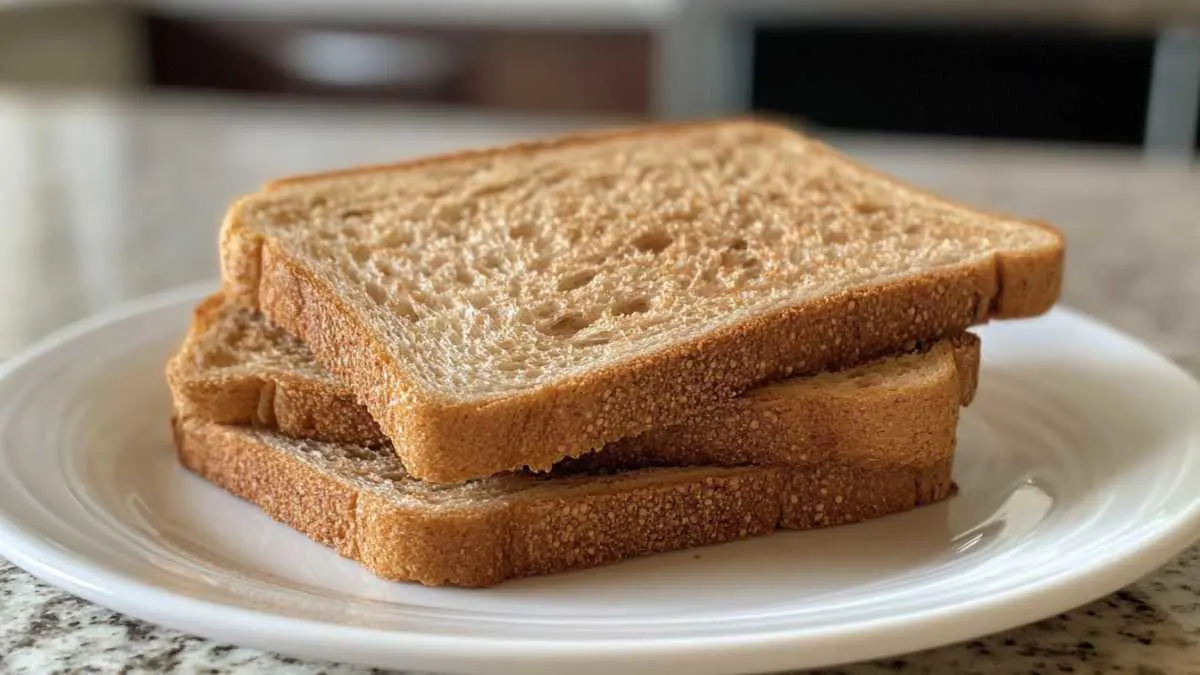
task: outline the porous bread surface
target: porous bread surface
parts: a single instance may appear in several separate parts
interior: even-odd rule
[[[936,453],[954,441],[959,405],[967,405],[974,391],[979,362],[979,340],[966,332],[917,351],[884,358],[836,372],[794,377],[751,390],[739,398],[724,400],[691,416],[683,423],[616,442],[567,464],[576,467],[609,467],[634,464],[667,466],[818,463],[833,455],[887,461],[899,451]],[[223,302],[219,294],[201,302],[188,337],[173,362],[176,409],[184,415],[217,422],[253,424],[296,438],[377,444],[382,440],[367,411],[353,402],[353,396],[322,371],[304,345],[277,328],[253,310]],[[276,402],[288,400],[292,409],[263,418],[259,400],[235,395],[241,389],[260,382],[273,382]],[[341,398],[355,406],[342,419],[329,418],[329,401]],[[306,391],[308,396],[281,396],[278,391]],[[317,426],[288,424],[295,419],[317,421]],[[208,396],[195,395],[198,388]]]
[[[245,225],[272,238],[319,271],[347,296],[379,308],[380,325],[420,386],[452,400],[477,400],[528,388],[702,335],[739,319],[866,284],[882,283],[933,267],[969,263],[1005,249],[1058,245],[1055,235],[1023,222],[990,218],[873,178],[803,137],[752,124],[669,133],[649,144],[636,137],[525,154],[499,154],[484,162],[471,159],[299,184],[252,197],[237,210]]]
[[[246,424],[274,429],[288,436],[326,441],[377,444],[387,442],[368,411],[358,403],[353,394],[316,362],[306,345],[266,321],[259,312],[229,304],[219,293],[202,301],[194,311],[188,333],[178,352],[169,360],[166,371],[177,412],[224,424]]]
[[[303,338],[326,365],[358,394],[389,437],[405,448],[413,471],[429,480],[454,481],[525,465],[541,468],[617,439],[680,421],[690,413],[772,378],[839,367],[955,332],[991,316],[1024,316],[1044,311],[1056,298],[1061,277],[1062,239],[1050,227],[973,212],[868,171],[816,142],[770,124],[733,122],[616,133],[280,183],[235,205],[222,232],[225,287],[237,301],[259,306],[281,326]]]
[[[340,393],[350,393],[313,358],[310,350],[302,341],[271,325],[259,313],[228,305],[219,294],[205,298],[196,308],[193,324],[196,333],[193,348],[189,349],[195,369],[204,373],[271,370],[286,370],[295,374],[339,388]]]
[[[599,565],[637,556],[767,534],[779,528],[805,529],[857,522],[945,499],[951,494],[952,444],[939,455],[913,462],[871,463],[842,462],[807,468],[751,467],[632,468],[616,473],[540,476],[518,472],[453,486],[436,486],[409,478],[395,456],[384,449],[296,440],[261,430],[224,426],[189,418],[173,419],[176,446],[182,463],[193,472],[262,508],[267,514],[388,579],[416,581],[430,585],[489,586],[508,579]]]

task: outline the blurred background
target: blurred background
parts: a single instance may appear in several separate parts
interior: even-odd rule
[[[917,183],[982,207],[1051,220],[1071,236],[1067,301],[1133,331],[1179,359],[1190,359],[1200,332],[1200,226],[1196,158],[1200,142],[1200,3],[1195,0],[403,0],[131,0],[0,0],[0,256],[0,356],[60,325],[128,298],[216,275],[216,230],[228,201],[277,175],[409,156],[588,127],[755,111],[786,117],[862,159]]]
[[[120,2],[5,0],[0,7],[0,79],[17,82],[364,103],[421,103],[507,111],[604,114],[643,117],[707,115],[752,109],[799,117],[830,128],[1016,139],[1146,145],[1165,154],[1197,150],[1197,62],[1200,46],[1194,27],[1200,11],[1195,0],[779,0],[259,0],[152,0]]]

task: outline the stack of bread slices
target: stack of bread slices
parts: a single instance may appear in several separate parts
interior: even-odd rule
[[[642,555],[798,529],[835,526],[891,514],[949,498],[959,412],[974,395],[981,345],[966,329],[992,319],[1037,316],[1057,301],[1062,274],[1063,238],[1049,226],[977,212],[904,185],[782,126],[749,119],[614,131],[276,181],[232,205],[220,234],[223,286],[196,309],[188,336],[166,369],[175,405],[174,429],[179,458],[188,469],[383,577],[435,585],[485,586],[519,577],[598,565]]]

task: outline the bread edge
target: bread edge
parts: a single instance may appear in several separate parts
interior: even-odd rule
[[[811,529],[860,522],[943,500],[955,492],[951,477],[953,446],[944,455],[920,466],[876,466],[830,465],[806,470],[760,467],[696,469],[645,469],[614,478],[572,480],[570,486],[556,487],[553,479],[514,496],[464,508],[437,509],[404,508],[387,497],[321,471],[243,430],[177,417],[172,419],[173,436],[180,462],[192,472],[258,507],[272,518],[358,562],[381,578],[440,586],[485,587],[516,578],[598,566],[640,556],[769,534],[777,529]]]
[[[787,380],[704,410],[686,422],[608,444],[603,449],[580,458],[575,466],[685,465],[793,464],[816,463],[831,455],[895,459],[894,439],[903,436],[905,447],[939,447],[956,432],[959,405],[969,404],[977,383],[980,348],[978,337],[966,333],[935,343],[922,352],[883,358],[921,359],[911,367],[922,371],[920,384],[897,388],[887,379],[871,387],[815,387],[801,381],[790,387]],[[199,305],[187,340],[168,367],[168,378],[177,409],[184,415],[223,424],[246,425],[269,429],[291,438],[377,445],[383,440],[368,412],[338,386],[273,369],[208,374],[180,366],[194,361],[195,343],[205,340],[222,298],[217,294]],[[876,368],[882,364],[868,361],[863,367]]]

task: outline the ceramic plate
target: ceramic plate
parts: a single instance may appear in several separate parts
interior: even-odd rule
[[[0,553],[44,580],[118,611],[208,637],[292,654],[389,667],[466,672],[719,672],[780,670],[871,658],[959,641],[1053,615],[1119,588],[1169,560],[1200,533],[1200,386],[1176,367],[1126,336],[1064,309],[1034,320],[993,324],[983,329],[984,367],[978,399],[963,416],[955,475],[962,492],[946,503],[859,525],[817,532],[793,533],[641,559],[598,569],[512,582],[487,590],[438,589],[384,582],[178,467],[168,435],[169,398],[161,368],[181,337],[200,290],[190,289],[151,299],[77,325],[9,363],[0,377]]]

